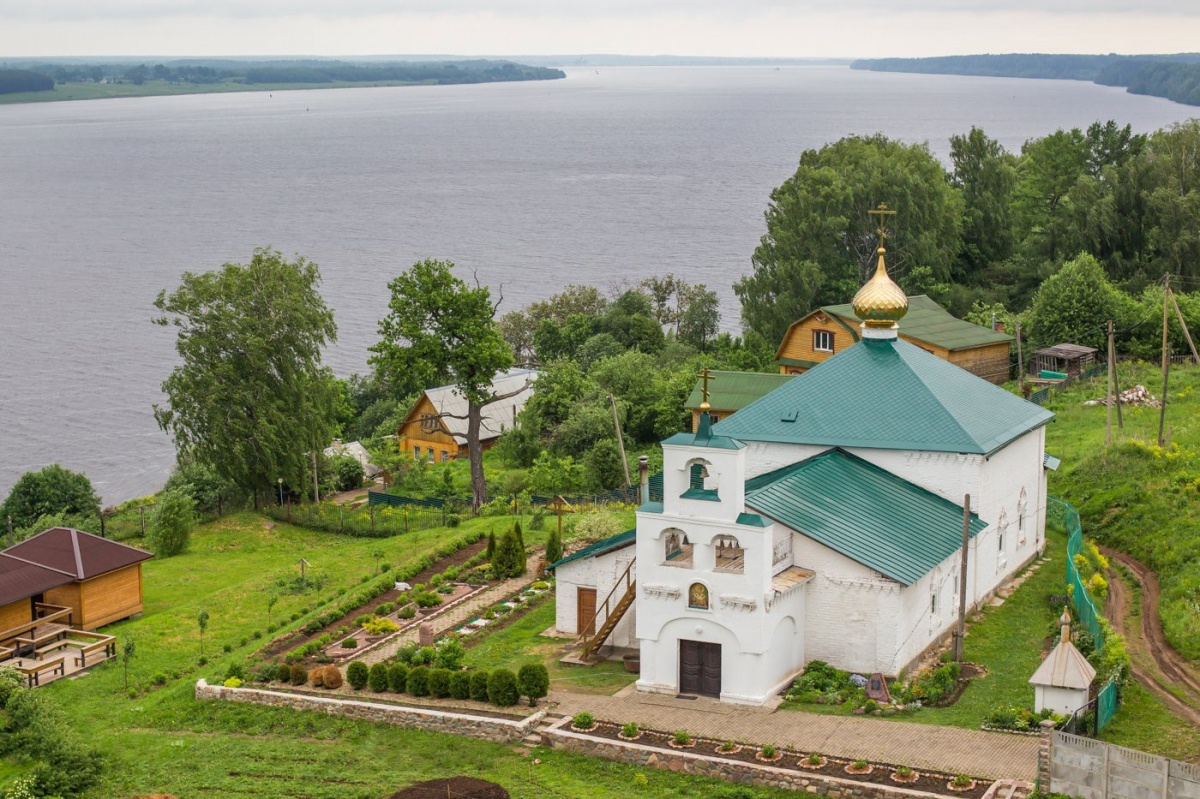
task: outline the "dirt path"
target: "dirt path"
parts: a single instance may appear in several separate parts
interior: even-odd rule
[[[1165,704],[1175,715],[1193,724],[1200,725],[1200,674],[1168,644],[1162,631],[1158,611],[1160,590],[1156,576],[1150,569],[1126,554],[1102,547],[1103,554],[1112,562],[1119,563],[1128,568],[1140,585],[1142,601],[1140,609],[1133,608],[1134,596],[1120,573],[1109,570],[1109,593],[1107,613],[1117,628],[1125,637],[1130,656],[1132,675]]]

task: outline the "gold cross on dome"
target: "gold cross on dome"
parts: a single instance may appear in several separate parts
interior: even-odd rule
[[[897,214],[896,210],[889,210],[886,203],[880,203],[876,209],[866,211],[868,215],[879,216],[879,225],[878,229],[879,241],[879,247],[883,248],[886,235],[885,228],[886,217]]]
[[[707,410],[711,407],[709,404],[709,396],[710,394],[708,386],[709,381],[717,379],[711,373],[709,367],[705,366],[702,371],[697,376],[702,379],[702,389],[701,387],[702,399],[701,410]]]

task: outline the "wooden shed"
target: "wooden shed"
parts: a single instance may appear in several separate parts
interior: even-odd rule
[[[73,581],[70,575],[32,563],[0,552],[0,648],[14,635],[25,632],[31,622],[37,618],[35,605],[45,593]]]
[[[1069,377],[1075,377],[1095,365],[1097,349],[1069,343],[1059,343],[1061,344],[1034,351],[1029,374],[1034,377],[1049,377],[1053,375],[1065,375]]]
[[[59,527],[49,529],[11,547],[0,554],[63,575],[62,583],[29,596],[32,601],[71,608],[73,627],[89,631],[141,612],[143,608],[142,575],[141,564],[154,556],[150,553],[79,530]]]
[[[1001,384],[1009,379],[1012,336],[956,318],[926,295],[909,296],[909,310],[899,324],[899,337],[992,383]],[[777,351],[776,359],[781,374],[799,374],[858,342],[860,337],[860,323],[850,304],[823,307],[813,311],[791,325]]]

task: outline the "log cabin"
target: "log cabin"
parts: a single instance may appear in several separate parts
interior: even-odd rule
[[[431,464],[467,456],[467,401],[454,385],[425,390],[398,427],[397,439],[401,451],[411,453],[415,459],[424,459]],[[483,406],[480,436],[484,450],[489,449],[504,431],[515,426],[517,416],[533,393],[533,382],[537,376],[536,370],[513,370],[496,375],[491,387],[491,394],[499,396],[512,395]]]
[[[908,297],[909,309],[899,338],[997,385],[1005,383],[1010,377],[1012,336],[956,318],[926,295]],[[777,351],[776,360],[781,374],[800,374],[860,341],[858,322],[851,304],[823,306],[811,312],[791,325]]]
[[[42,532],[5,550],[0,554],[11,560],[38,567],[39,573],[52,572],[57,584],[40,586],[30,582],[23,588],[27,623],[34,603],[70,608],[73,627],[88,631],[142,612],[143,606],[141,564],[154,556],[148,552],[71,528],[55,527]],[[26,572],[32,580],[34,572]],[[1,622],[0,629],[9,629]]]

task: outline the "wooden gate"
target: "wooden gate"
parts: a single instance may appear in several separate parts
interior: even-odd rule
[[[679,656],[680,666],[679,687],[680,693],[705,695],[719,698],[721,691],[721,645],[713,643],[679,640]]]

